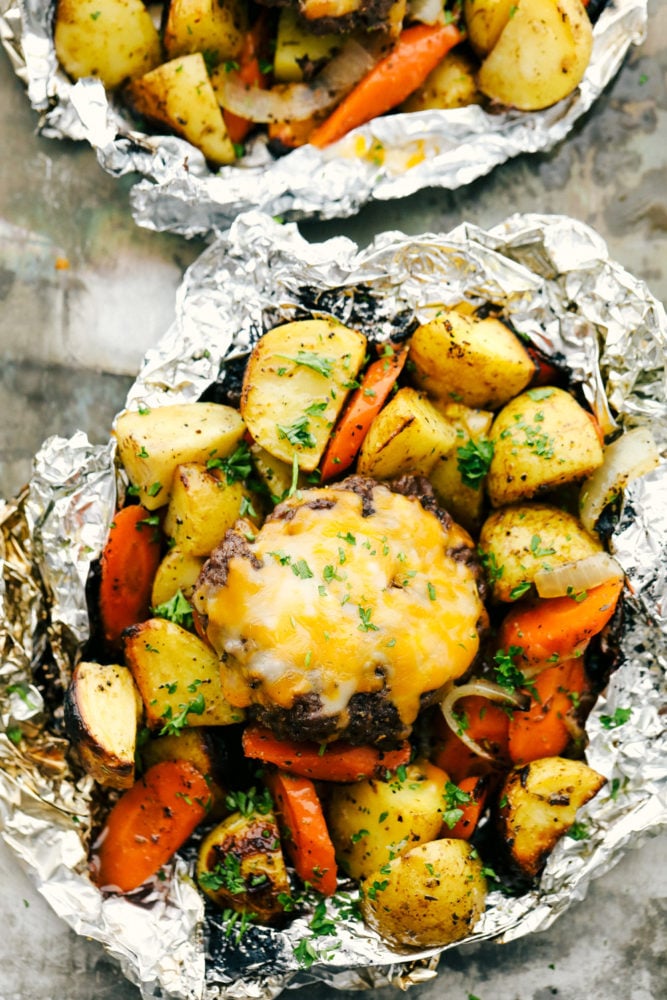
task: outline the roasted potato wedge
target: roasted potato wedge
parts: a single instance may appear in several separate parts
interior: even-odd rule
[[[446,454],[440,456],[428,475],[440,505],[449,512],[456,521],[469,531],[477,529],[482,517],[485,500],[484,480],[486,463],[485,450],[490,451],[490,445],[486,445],[493,419],[493,412],[469,408],[457,403],[444,403],[435,400],[434,405],[454,428],[456,435],[456,445]],[[472,474],[481,470],[482,474],[478,477]],[[471,485],[473,478],[477,480],[476,485]]]
[[[248,816],[236,811],[227,817],[204,838],[199,852],[196,875],[198,884],[207,896],[220,907],[252,914],[261,922],[269,922],[283,913],[282,897],[290,895],[290,883],[280,844],[279,828],[274,813],[270,812],[251,812]]]
[[[187,554],[174,547],[164,556],[157,570],[153,583],[151,599],[151,607],[155,608],[170,601],[180,591],[188,601],[192,595],[195,585],[204,562],[204,558]]]
[[[412,473],[428,475],[438,460],[452,451],[456,442],[456,430],[438,411],[425,395],[410,387],[404,387],[399,390],[374,419],[361,447],[357,467],[359,473],[379,480],[386,479],[405,473]]]
[[[254,440],[272,455],[290,465],[296,460],[300,469],[309,472],[316,468],[321,458],[332,428],[342,409],[347,394],[363,363],[366,347],[365,336],[331,319],[316,319],[292,322],[272,329],[259,340],[248,362],[241,399],[241,413]]]
[[[131,673],[125,666],[100,664],[92,662],[80,662],[75,669],[64,700],[65,725],[70,739],[85,770],[101,785],[121,789],[129,788],[134,783],[136,736],[143,709],[141,699]]]
[[[209,65],[215,65],[226,60],[235,60],[239,55],[242,47],[244,34],[248,26],[247,6],[240,0],[170,0],[163,35],[164,48],[168,59],[199,52],[205,55]]]
[[[57,0],[54,29],[54,42],[57,58],[66,72],[73,78],[98,77],[108,89],[112,89],[155,68],[161,60],[161,47],[158,33],[142,0]]]
[[[514,601],[530,591],[537,572],[583,558],[602,550],[602,545],[585,531],[576,517],[552,505],[534,503],[510,505],[494,512],[484,522],[478,539],[489,569],[488,577],[494,598],[500,601]]]
[[[404,853],[416,844],[436,839],[442,827],[445,789],[449,778],[443,770],[423,760],[406,766],[405,771],[390,776],[387,780],[370,779],[334,787],[328,799],[327,820],[329,830],[339,863],[348,875],[356,879],[365,878],[394,857]]]
[[[448,54],[442,61],[428,76],[424,82],[403,104],[400,110],[408,112],[461,107],[479,103],[481,99],[476,82],[476,73],[479,65],[470,53],[456,49]]]
[[[494,101],[526,111],[545,109],[570,94],[580,84],[590,60],[593,39],[592,26],[581,0],[516,0],[511,9],[511,13],[480,68],[477,79],[479,89]]]
[[[489,498],[493,508],[526,500],[570,483],[582,480],[602,464],[603,452],[597,429],[590,414],[565,390],[552,387],[539,387],[518,395],[500,411],[493,424],[491,434],[494,451],[486,483]]]
[[[559,839],[566,834],[575,821],[577,810],[596,795],[606,782],[604,777],[581,761],[555,757],[545,757],[513,770],[507,778],[499,794],[498,828],[513,868],[522,876],[533,878],[538,875]]]
[[[125,633],[125,657],[144,702],[146,723],[151,730],[160,729],[166,732],[175,732],[186,726],[226,725],[244,720],[243,710],[231,706],[224,697],[221,685],[219,660],[214,651],[196,635],[165,619],[153,618],[129,629]]]
[[[304,81],[304,73],[308,68],[311,72],[321,63],[329,60],[342,43],[341,36],[335,33],[315,34],[308,30],[296,7],[283,7],[280,11],[277,30],[276,44],[273,62],[273,69],[276,80],[284,83]]]
[[[469,407],[495,410],[513,398],[529,384],[535,370],[534,363],[516,335],[503,323],[492,317],[481,319],[467,316],[454,309],[446,309],[435,319],[418,328],[412,336],[409,355],[415,383],[421,390],[446,402],[459,402]]]
[[[182,553],[196,557],[207,556],[223,538],[226,531],[234,525],[238,518],[254,511],[251,494],[240,481],[228,482],[223,472],[217,469],[208,469],[203,463],[187,462],[178,467],[172,481],[171,494],[163,526],[165,533]]]
[[[141,503],[149,510],[154,510],[169,502],[173,477],[178,466],[186,462],[204,462],[213,458],[224,458],[232,453],[242,438],[245,428],[243,421],[238,412],[231,407],[213,403],[194,402],[140,411],[123,411],[117,419],[114,431],[120,459],[134,487],[138,488]]]
[[[209,76],[204,58],[200,52],[181,56],[161,64],[144,75],[132,81],[125,90],[124,95],[134,112],[166,127],[198,148],[213,165],[232,164],[237,156],[229,134]]]
[[[463,839],[440,839],[418,845],[383,866],[362,882],[360,908],[365,921],[391,944],[401,947],[439,947],[462,939],[471,932],[485,908],[487,889],[482,862],[473,847]]]

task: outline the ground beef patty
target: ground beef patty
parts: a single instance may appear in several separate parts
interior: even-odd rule
[[[335,486],[305,490],[277,506],[251,542],[232,529],[204,567],[193,597],[200,628],[221,658],[223,689],[228,700],[284,737],[322,742],[343,738],[354,743],[390,747],[407,736],[420,710],[436,698],[446,683],[467,671],[479,648],[479,632],[487,620],[478,585],[479,573],[470,536],[436,508],[423,480],[401,480],[395,491],[366,478],[352,477]]]

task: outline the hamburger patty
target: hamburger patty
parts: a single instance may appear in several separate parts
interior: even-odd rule
[[[195,591],[194,602],[201,630],[220,656],[223,687],[227,699],[284,737],[322,742],[343,738],[355,743],[388,747],[407,737],[420,710],[437,698],[445,684],[466,672],[476,655],[486,614],[478,588],[479,572],[471,538],[434,504],[428,483],[408,477],[396,484],[396,491],[362,477],[352,477],[334,486],[303,491],[277,506],[252,541],[232,529],[204,567]]]

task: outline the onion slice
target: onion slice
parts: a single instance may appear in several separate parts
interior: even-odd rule
[[[484,697],[491,701],[510,705],[515,708],[524,708],[526,704],[526,697],[508,690],[493,682],[483,679],[478,679],[459,686],[452,686],[445,695],[440,705],[443,716],[448,726],[461,741],[475,754],[489,760],[494,760],[493,756],[463,730],[454,714],[454,705],[462,698],[473,695]]]
[[[416,21],[428,24],[445,23],[445,9],[442,0],[412,0],[409,4],[409,15],[410,21]]]
[[[550,598],[582,593],[607,582],[623,578],[624,574],[622,567],[612,556],[605,552],[597,552],[587,557],[566,563],[547,569],[543,568],[536,572],[534,580],[538,595],[543,598]]]
[[[580,519],[585,529],[593,534],[598,519],[605,506],[632,480],[646,474],[656,467],[660,460],[660,454],[650,430],[643,426],[631,429],[609,445],[605,450],[603,464],[583,483],[579,499]]]
[[[376,60],[369,51],[353,39],[348,39],[336,56],[330,60],[320,73],[309,83],[282,84],[266,89],[244,83],[237,72],[220,67],[212,75],[212,81],[218,101],[223,108],[253,122],[269,123],[303,121],[334,106],[369,72]]]

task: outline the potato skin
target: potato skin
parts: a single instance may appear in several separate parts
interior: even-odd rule
[[[361,885],[361,911],[366,922],[391,944],[400,947],[439,947],[462,939],[470,933],[484,911],[487,889],[482,863],[476,852],[467,841],[448,838],[418,845],[373,873]]]
[[[528,880],[538,875],[559,839],[566,834],[574,822],[577,810],[594,796],[606,782],[606,778],[581,761],[557,757],[543,757],[517,768],[509,774],[500,792],[498,801],[503,803],[497,815],[497,827],[505,847],[510,868],[514,874]]]
[[[565,390],[554,387],[542,387],[528,390],[512,399],[497,415],[491,430],[494,452],[486,482],[489,499],[494,508],[532,498],[568,483],[582,480],[603,462],[603,452],[597,430],[589,413]]]
[[[517,599],[530,590],[537,572],[541,569],[584,558],[602,549],[602,545],[585,531],[576,517],[552,505],[536,503],[511,505],[491,513],[482,526],[479,539],[479,545],[490,568],[489,576],[494,599],[509,602]]]
[[[445,789],[448,777],[444,771],[426,761],[419,761],[407,766],[404,775],[395,774],[384,780],[371,779],[334,787],[328,798],[327,819],[329,830],[339,863],[351,877],[358,879],[366,877],[373,871],[380,868],[393,857],[404,853],[419,843],[436,839],[441,830]]]

